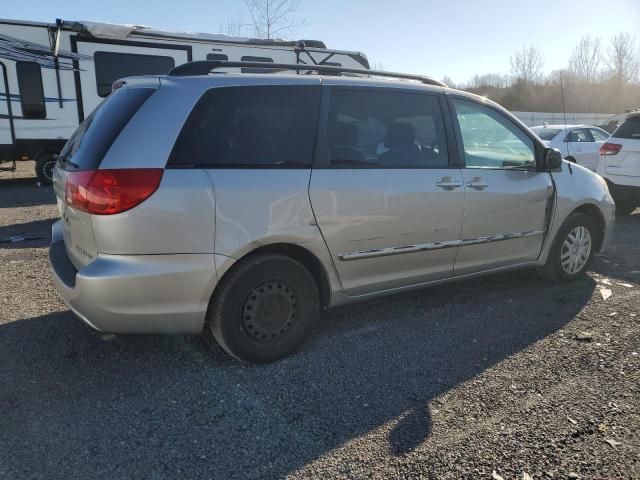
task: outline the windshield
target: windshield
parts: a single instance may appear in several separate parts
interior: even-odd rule
[[[531,130],[543,140],[548,141],[553,139],[562,130],[558,129],[552,129],[544,127],[538,127],[536,128],[531,128]]]

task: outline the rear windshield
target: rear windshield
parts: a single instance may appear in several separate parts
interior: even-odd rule
[[[541,139],[546,141],[551,140],[561,131],[560,129],[538,128],[532,128],[531,130]]]
[[[630,139],[640,139],[640,116],[633,116],[624,121],[614,132],[611,136],[617,138]]]
[[[155,90],[147,88],[122,88],[112,94],[99,104],[97,108],[82,123],[67,142],[60,153],[59,160],[63,166],[86,170],[97,169],[104,156],[117,137],[131,118]]]

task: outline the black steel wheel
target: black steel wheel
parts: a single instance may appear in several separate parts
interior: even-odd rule
[[[318,288],[312,275],[303,265],[291,258],[277,254],[248,256],[223,277],[214,294],[208,316],[210,327],[218,343],[231,355],[243,361],[260,363],[274,361],[295,351],[305,340],[315,324],[319,314],[319,299]]]

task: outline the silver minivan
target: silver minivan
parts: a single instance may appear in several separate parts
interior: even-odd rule
[[[62,151],[55,168],[54,183],[61,219],[53,225],[50,260],[57,289],[70,308],[95,330],[118,334],[147,333],[197,334],[207,326],[225,351],[243,361],[266,362],[281,358],[299,347],[315,325],[321,309],[446,281],[517,268],[537,267],[551,280],[566,281],[583,275],[595,252],[605,249],[614,221],[614,204],[603,178],[582,167],[565,162],[511,114],[489,100],[450,88],[431,79],[379,79],[385,76],[409,77],[381,72],[375,79],[336,67],[310,67],[317,75],[228,73],[232,62],[191,62],[161,77],[136,77],[117,82],[114,92],[83,122]]]

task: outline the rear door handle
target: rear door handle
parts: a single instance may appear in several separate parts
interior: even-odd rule
[[[436,186],[445,190],[452,190],[456,188],[458,188],[462,186],[461,182],[457,181],[451,179],[451,177],[445,177],[440,180],[440,181],[436,183]]]
[[[489,186],[489,184],[488,184],[483,181],[478,177],[477,177],[473,179],[473,180],[466,183],[466,186],[472,188],[476,190],[482,190]]]

